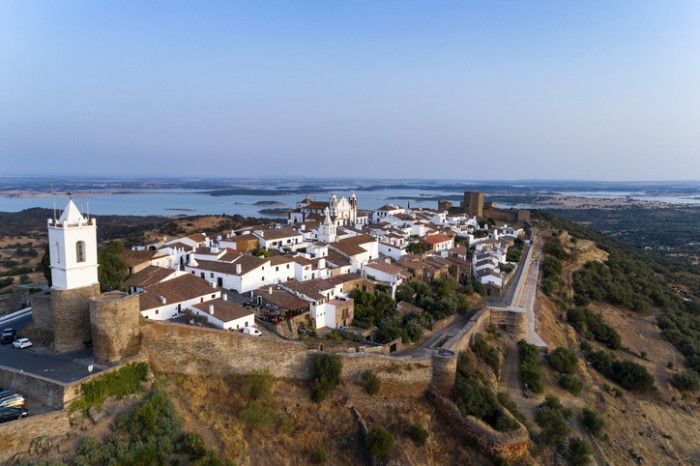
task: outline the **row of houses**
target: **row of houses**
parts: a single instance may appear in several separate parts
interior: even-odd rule
[[[123,253],[132,275],[126,282],[130,293],[140,293],[142,314],[148,319],[169,319],[180,316],[187,309],[206,317],[220,328],[239,329],[254,323],[257,308],[258,318],[275,323],[304,315],[315,328],[345,326],[352,321],[354,307],[348,293],[365,283],[382,283],[394,292],[401,283],[414,279],[429,280],[448,274],[463,284],[474,277],[490,286],[500,287],[498,265],[504,263],[507,249],[521,232],[506,227],[485,232],[475,218],[427,209],[406,209],[388,204],[372,212],[358,211],[357,199],[354,195],[349,199],[332,196],[328,202],[311,201],[308,197],[299,202],[284,225],[249,227],[212,236],[200,233],[169,239]],[[229,291],[245,298],[246,306],[233,303],[227,298]],[[473,260],[465,245],[455,245],[455,239],[475,247]]]

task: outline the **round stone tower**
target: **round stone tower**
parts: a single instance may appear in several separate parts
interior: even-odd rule
[[[141,318],[138,295],[129,295],[125,293],[114,291],[90,298],[90,321],[93,343],[94,356],[96,364],[106,364],[134,356],[140,352],[141,325]]]
[[[457,364],[457,354],[453,351],[445,349],[439,349],[438,353],[433,355],[432,376],[432,384],[438,393],[445,397],[449,398],[452,394],[455,383]]]

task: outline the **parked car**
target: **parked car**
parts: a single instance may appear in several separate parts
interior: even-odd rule
[[[243,333],[249,335],[257,336],[261,336],[262,334],[257,328],[253,327],[244,327],[242,330]]]
[[[17,331],[13,328],[6,328],[2,330],[2,335],[0,338],[0,343],[4,344],[8,344],[13,342],[15,340]]]
[[[27,409],[23,408],[0,408],[0,422],[2,422],[19,419],[20,418],[27,417],[28,413]]]
[[[21,394],[13,394],[0,399],[0,408],[12,407],[17,408],[25,406],[27,401]]]
[[[32,342],[27,338],[21,338],[12,342],[13,347],[20,349],[26,348],[32,346]]]

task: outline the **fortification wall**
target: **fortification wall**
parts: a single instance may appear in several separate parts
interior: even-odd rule
[[[519,310],[512,310],[501,308],[493,308],[491,310],[490,323],[502,329],[505,327],[505,330],[516,335],[516,338],[525,338],[527,335],[527,313],[525,309]]]
[[[454,432],[466,439],[475,439],[482,451],[493,457],[500,457],[511,462],[518,462],[527,456],[529,435],[525,427],[521,425],[519,429],[508,432],[498,432],[480,420],[471,416],[462,416],[455,404],[431,389],[428,393],[428,398],[432,401],[438,413]],[[508,412],[504,411],[506,415],[512,417]]]
[[[430,385],[432,378],[432,358],[390,357],[378,354],[366,353],[338,353],[342,358],[343,367],[341,375],[343,379],[359,382],[362,380],[362,374],[367,370],[373,371],[382,382],[396,384],[417,394],[424,392]]]
[[[7,422],[0,425],[0,464],[7,465],[17,463],[28,455],[43,455],[60,443],[70,437],[72,433],[72,429],[67,411],[62,410],[44,414],[36,415],[20,420]]]
[[[58,352],[66,352],[73,351],[83,348],[86,341],[91,341],[89,299],[100,294],[99,283],[80,288],[69,290],[51,289],[51,305],[54,336],[54,350]]]
[[[300,342],[282,340],[278,338],[257,337],[238,333],[171,323],[151,321],[147,320],[142,327],[142,352],[147,355],[153,369],[158,371],[183,373],[189,375],[218,375],[245,374],[257,369],[267,368],[273,376],[283,378],[310,379],[312,375],[307,346]]]
[[[4,366],[0,366],[0,385],[5,389],[12,389],[22,394],[27,398],[37,401],[44,405],[59,409],[63,408],[64,404],[64,385],[59,382],[41,376],[35,375],[12,368]]]
[[[112,292],[103,294],[90,298],[90,323],[96,364],[107,364],[137,355],[140,351],[141,329],[141,316],[139,308],[139,295],[130,295],[120,292]]]
[[[479,311],[471,317],[468,323],[463,327],[451,338],[446,341],[441,347],[458,353],[468,348],[471,344],[471,340],[476,333],[484,331],[491,321],[491,308],[487,307]]]
[[[46,330],[51,330],[53,327],[51,305],[51,296],[50,291],[44,291],[33,294],[31,297],[32,314],[33,326]]]

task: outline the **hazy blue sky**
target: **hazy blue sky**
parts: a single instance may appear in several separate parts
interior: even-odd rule
[[[653,0],[517,1],[281,1],[62,1],[0,0],[0,174],[239,176],[282,175],[487,179],[539,178],[625,180],[700,179],[700,1]]]

